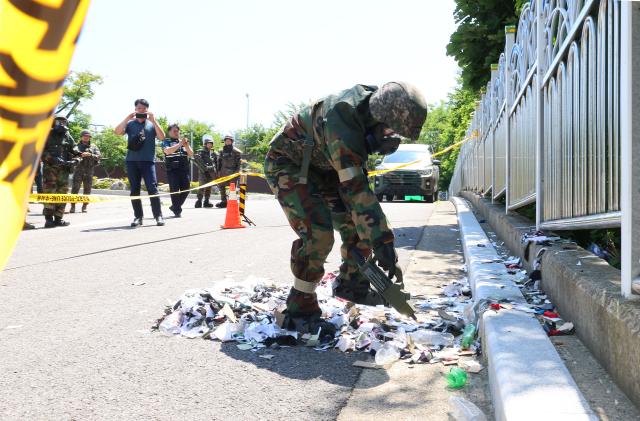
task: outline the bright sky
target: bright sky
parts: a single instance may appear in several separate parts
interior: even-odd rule
[[[283,0],[236,0],[230,1],[196,0],[92,0],[86,23],[71,66],[72,71],[88,70],[103,76],[105,80],[93,100],[81,108],[93,116],[93,123],[114,126],[133,110],[133,101],[140,96],[149,100],[150,110],[173,121],[185,121],[190,118],[214,123],[218,131],[231,131],[246,126],[248,92],[250,123],[270,124],[276,111],[286,108],[287,103],[306,102],[360,83],[381,85],[390,80],[406,80],[420,88],[429,103],[443,100],[454,86],[458,67],[444,52],[453,28],[453,0],[327,0],[319,1]]]

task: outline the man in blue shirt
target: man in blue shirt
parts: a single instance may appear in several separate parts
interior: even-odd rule
[[[143,178],[149,195],[154,195],[158,194],[156,171],[155,165],[156,139],[164,141],[165,133],[156,120],[154,114],[148,111],[149,103],[144,99],[137,99],[134,104],[136,110],[128,115],[114,130],[117,135],[128,135],[128,149],[126,159],[126,165],[130,186],[130,196],[140,196],[141,182]],[[131,201],[134,212],[134,219],[130,226],[135,227],[143,224],[143,210],[140,198]],[[150,198],[153,215],[158,226],[164,226],[159,196]]]

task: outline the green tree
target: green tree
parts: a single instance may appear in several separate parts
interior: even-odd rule
[[[112,127],[105,127],[103,131],[96,133],[93,140],[100,150],[102,155],[101,164],[107,174],[109,178],[111,173],[116,168],[124,167],[125,160],[127,152],[127,143],[124,137],[115,134]]]
[[[465,138],[478,97],[477,93],[462,86],[460,80],[458,85],[445,102],[430,105],[426,121],[422,129],[418,142],[430,145],[432,153],[436,153]],[[434,158],[441,161],[440,170],[440,180],[441,190],[448,188],[459,152],[458,148]]]
[[[56,108],[56,114],[63,114],[70,119],[82,103],[93,98],[95,94],[94,89],[96,85],[100,85],[104,82],[102,76],[87,71],[77,72],[72,71],[65,80],[63,88],[63,94],[60,102]]]
[[[490,78],[490,63],[497,63],[500,55],[504,49],[504,26],[516,24],[521,8],[527,2],[523,0],[455,0],[456,5],[454,16],[457,28],[453,33],[447,46],[447,54],[455,58],[458,64],[462,69],[462,80],[464,86],[476,91],[484,87]]]

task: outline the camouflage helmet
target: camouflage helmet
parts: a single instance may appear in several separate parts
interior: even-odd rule
[[[427,106],[424,98],[417,88],[405,82],[388,82],[372,94],[369,103],[371,116],[377,121],[386,124],[397,133],[404,137],[411,139],[417,139],[419,135],[427,115]]]

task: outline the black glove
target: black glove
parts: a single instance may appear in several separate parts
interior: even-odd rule
[[[383,270],[388,271],[389,276],[391,279],[395,275],[397,268],[398,257],[394,247],[394,243],[385,243],[373,249],[374,259],[377,259],[378,264]]]

